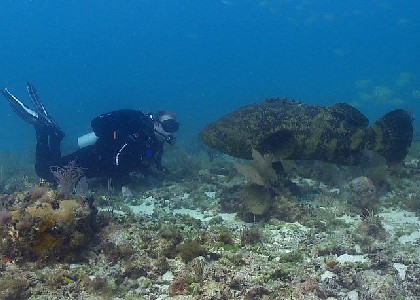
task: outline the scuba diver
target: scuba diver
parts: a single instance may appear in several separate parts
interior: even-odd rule
[[[166,111],[160,111],[155,114],[145,114],[140,111],[124,109],[103,114],[95,118],[91,122],[93,132],[82,137],[88,142],[79,140],[79,144],[82,148],[68,155],[61,156],[60,144],[65,135],[56,122],[49,114],[42,103],[34,86],[27,82],[27,90],[34,108],[30,109],[6,88],[2,89],[2,93],[12,108],[19,117],[34,126],[36,133],[36,160],[35,169],[38,176],[47,181],[56,184],[56,180],[50,168],[65,166],[72,162],[83,170],[84,174],[87,178],[100,177],[110,178],[112,182],[123,185],[128,182],[129,174],[136,171],[147,175],[153,171],[162,169],[161,162],[164,142],[172,145],[175,141],[174,134],[179,129],[179,125],[174,114]]]

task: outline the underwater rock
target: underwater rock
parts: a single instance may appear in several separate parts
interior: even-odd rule
[[[376,188],[373,182],[368,178],[364,176],[360,176],[352,180],[349,184],[350,196],[348,200],[349,204],[357,208],[368,211],[370,210],[378,203],[379,199],[377,195]]]
[[[16,193],[12,195],[15,199],[15,205],[7,208],[10,216],[4,224],[0,224],[0,252],[22,261],[78,261],[84,259],[84,253],[98,229],[96,219],[96,209],[86,199],[78,197],[64,200],[59,198],[55,192],[45,187],[35,187],[26,193]],[[25,195],[21,201],[20,195]]]
[[[355,108],[345,103],[341,103],[325,107],[308,105],[297,101],[274,99],[269,99],[259,103],[245,106],[210,124],[201,131],[200,138],[207,145],[222,152],[238,158],[251,159],[252,148],[263,154],[271,154],[275,159],[318,160],[345,165],[357,165],[361,160],[365,149],[373,150],[387,159],[388,163],[401,162],[406,156],[411,145],[413,133],[412,118],[406,111],[399,109],[389,112],[368,128],[368,119]]]

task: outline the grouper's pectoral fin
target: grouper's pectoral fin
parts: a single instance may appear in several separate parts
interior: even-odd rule
[[[297,143],[292,132],[286,129],[284,130],[279,130],[264,137],[259,144],[257,148],[259,152],[272,155],[274,160],[286,159],[290,157],[294,153]]]

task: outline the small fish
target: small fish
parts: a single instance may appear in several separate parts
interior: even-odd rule
[[[63,275],[63,280],[68,283],[72,283],[77,281],[76,280],[75,278],[68,275]]]
[[[367,219],[371,216],[371,212],[366,208],[364,208],[361,213],[360,216],[362,220],[366,220]]]

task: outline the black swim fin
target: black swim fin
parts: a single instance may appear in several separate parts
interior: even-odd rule
[[[35,88],[31,84],[27,83],[27,87],[28,93],[35,108],[35,110],[29,108],[6,88],[2,89],[1,91],[3,95],[6,99],[11,107],[20,118],[29,123],[33,125],[37,128],[44,128],[54,134],[61,139],[64,138],[65,135],[53,118],[48,114],[39,97]]]
[[[36,89],[33,85],[28,82],[27,83],[27,90],[32,103],[38,113],[38,118],[43,120],[44,123],[48,123],[46,125],[55,129],[55,131],[64,137],[64,133],[60,128],[55,120],[49,115],[42,102],[38,94]]]
[[[25,121],[32,124],[36,124],[38,121],[38,113],[24,105],[20,100],[16,97],[6,88],[3,88],[1,92],[8,102],[11,107],[17,115]]]

